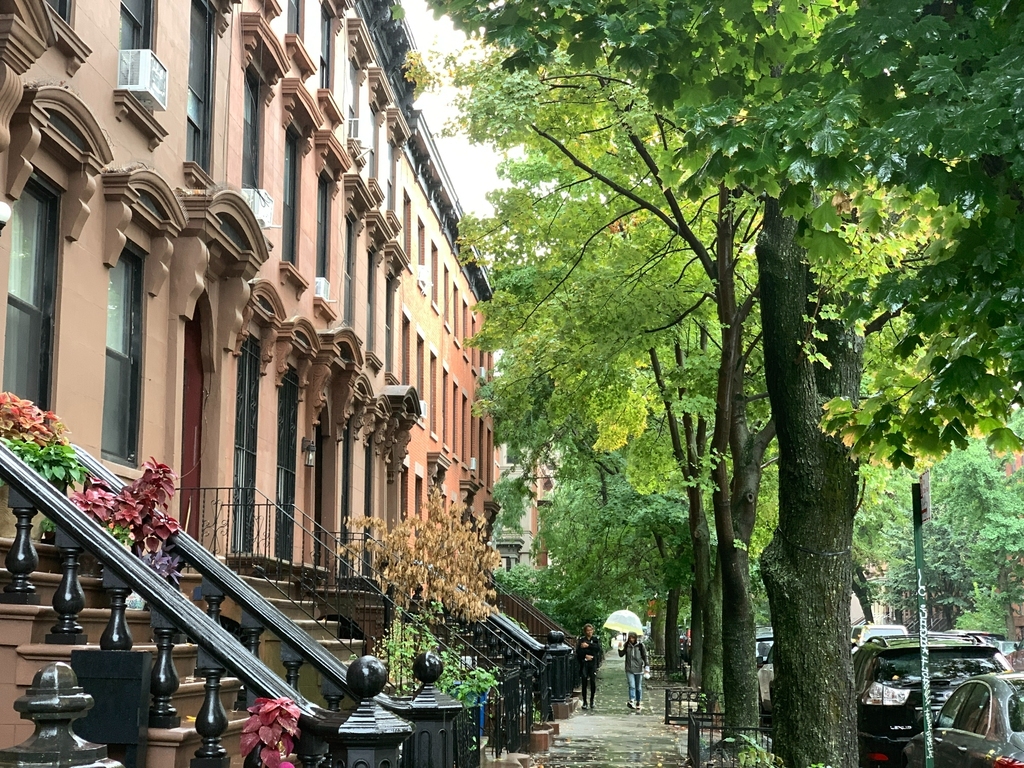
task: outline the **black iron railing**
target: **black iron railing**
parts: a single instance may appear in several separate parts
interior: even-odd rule
[[[455,749],[455,768],[479,768],[481,761],[481,739],[483,726],[482,717],[484,710],[484,705],[478,704],[472,707],[468,707],[456,716],[454,727]]]
[[[687,751],[689,763],[693,768],[705,768],[710,765],[716,768],[739,768],[746,765],[761,764],[761,760],[754,760],[749,753],[759,751],[770,754],[772,747],[772,732],[770,728],[760,727],[725,727],[723,714],[691,712],[687,719]]]
[[[665,692],[665,724],[683,725],[687,723],[691,713],[703,711],[703,702],[702,695],[699,689],[689,688],[667,688]]]

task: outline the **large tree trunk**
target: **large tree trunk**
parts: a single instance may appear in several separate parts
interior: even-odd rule
[[[867,624],[875,623],[873,612],[870,589],[864,569],[858,566],[854,566],[853,573],[852,589],[859,603],[864,619]]]
[[[823,764],[838,768],[854,768],[858,762],[850,648],[851,547],[857,490],[857,468],[843,442],[821,433],[822,403],[837,395],[857,396],[863,345],[853,334],[836,324],[817,323],[828,339],[817,343],[817,352],[824,354],[832,369],[814,363],[805,345],[814,339],[805,317],[815,312],[808,299],[819,292],[802,249],[795,244],[796,222],[783,216],[777,200],[769,199],[756,249],[759,267],[766,379],[779,443],[779,524],[774,538],[762,555],[762,572],[771,607],[775,637],[773,705],[774,750],[788,768]]]
[[[679,614],[679,605],[682,588],[677,586],[670,589],[666,598],[664,637],[665,649],[664,653],[665,659],[666,673],[675,672],[680,669],[679,632],[678,620]]]
[[[696,584],[692,587],[691,600],[690,638],[689,651],[689,685],[693,688],[700,688],[702,684],[703,654],[703,605]]]
[[[715,565],[708,592],[702,608],[704,636],[701,691],[705,696],[708,703],[708,711],[722,711],[724,686],[723,673],[722,623],[722,566],[720,557],[715,557]]]

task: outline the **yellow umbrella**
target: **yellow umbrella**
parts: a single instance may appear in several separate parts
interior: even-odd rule
[[[614,631],[626,633],[634,632],[638,635],[642,635],[644,630],[640,618],[633,612],[626,610],[620,610],[611,614],[605,622],[603,627]]]

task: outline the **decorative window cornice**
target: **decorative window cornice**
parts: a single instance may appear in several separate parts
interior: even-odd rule
[[[239,192],[229,189],[222,189],[212,193],[200,190],[179,192],[179,197],[188,216],[188,223],[184,233],[197,237],[210,249],[209,269],[213,276],[224,279],[237,277],[247,281],[255,277],[263,263],[270,257],[266,239],[248,204]]]
[[[369,101],[371,108],[374,112],[382,113],[388,108],[394,105],[394,96],[384,70],[376,66],[372,66],[367,69],[367,79],[369,95]]]
[[[317,70],[317,65],[308,52],[301,37],[294,33],[287,33],[284,38],[285,47],[291,60],[295,65],[304,79],[308,78],[314,74]]]
[[[321,111],[325,117],[330,123],[332,128],[342,124],[343,120],[343,113],[334,96],[330,89],[322,88],[317,90],[317,100]]]
[[[116,120],[122,122],[127,118],[140,132],[148,140],[148,150],[153,151],[169,133],[148,109],[129,91],[122,89],[113,90]]]
[[[369,242],[369,247],[379,251],[383,251],[388,241],[397,235],[397,230],[393,230],[384,214],[378,208],[371,208],[365,215],[366,230]]]
[[[244,63],[246,67],[253,66],[261,73],[268,85],[272,88],[289,71],[288,57],[283,45],[274,33],[264,15],[254,11],[239,14],[244,54]]]
[[[373,44],[366,24],[361,17],[347,17],[345,21],[349,47],[349,55],[356,63],[358,69],[365,70],[373,60]]]
[[[374,200],[365,180],[359,173],[346,173],[344,176],[345,210],[346,215],[354,215],[359,219],[374,206]]]
[[[324,121],[323,115],[314,98],[301,79],[294,77],[287,77],[281,82],[281,92],[283,103],[284,126],[294,123],[307,140],[312,136],[313,132],[319,129]]]
[[[409,258],[401,244],[396,240],[391,240],[384,245],[384,255],[387,260],[388,269],[391,275],[396,276],[401,276],[410,265]]]
[[[289,356],[293,356],[296,361],[296,370],[298,374],[300,391],[306,388],[310,367],[320,351],[320,339],[317,331],[306,317],[297,316],[281,324],[275,343],[276,375],[276,385],[281,386],[289,367]]]
[[[401,147],[411,137],[411,131],[400,108],[394,107],[389,107],[385,113],[388,132],[387,131],[388,140],[396,147]]]
[[[317,173],[327,170],[336,183],[341,181],[342,176],[352,165],[352,159],[336,136],[333,130],[321,129],[314,132],[314,146],[318,156]]]
[[[72,78],[91,53],[91,50],[68,23],[48,4],[46,5],[55,34],[56,47],[65,58],[65,69],[68,76]]]

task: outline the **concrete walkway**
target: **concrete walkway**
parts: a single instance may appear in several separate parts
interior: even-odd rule
[[[560,734],[554,737],[550,751],[533,755],[534,765],[554,768],[683,768],[686,745],[686,732],[684,728],[664,725],[664,681],[644,681],[642,711],[638,712],[627,708],[628,694],[623,660],[612,650],[600,670],[594,711],[578,711],[570,719],[559,721]]]

